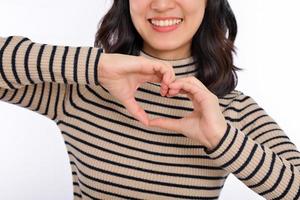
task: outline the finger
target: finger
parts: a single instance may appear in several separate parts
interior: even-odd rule
[[[162,80],[162,76],[157,75],[155,74],[156,75],[150,74],[152,75],[139,75],[139,81],[140,83],[151,82],[160,83]]]
[[[187,82],[179,81],[177,82],[175,82],[169,85],[170,91],[171,93],[171,90],[173,94],[176,93],[174,94],[178,93],[182,93],[187,92],[193,94],[197,93],[201,88],[198,87],[193,84]]]
[[[175,73],[172,65],[169,63],[162,61],[159,62],[147,59],[144,60],[143,68],[141,69],[143,73],[147,73],[147,74],[151,73],[159,78],[153,78],[153,76],[150,80],[152,81],[159,82],[163,83],[161,85],[161,90],[160,92],[162,96],[165,96],[167,93],[168,89],[168,85],[175,80]],[[151,65],[152,69],[152,71],[149,71],[149,65]]]
[[[161,94],[162,96],[166,96],[166,94],[167,94],[169,89],[167,85],[164,83],[162,83],[161,86]]]
[[[194,98],[192,94],[182,89],[178,90],[174,90],[170,89],[167,94],[166,96],[169,97],[173,97],[177,95],[178,94],[183,94],[187,95],[188,98],[192,101],[193,101],[193,97]]]
[[[155,75],[139,75],[138,78],[138,83],[153,82],[160,83],[162,81],[162,77]],[[165,96],[167,94],[168,90],[168,88],[166,84],[165,83],[161,83],[161,85],[160,92],[161,96]]]
[[[177,95],[178,94],[185,94],[189,93],[185,91],[180,89],[169,89],[167,95],[168,97],[172,97]]]
[[[180,122],[181,121],[177,119],[163,118],[157,118],[155,119],[151,119],[149,122],[149,126],[160,127],[158,128],[166,129],[172,131],[181,132],[181,127],[182,127]]]
[[[163,66],[159,66],[155,65],[157,66],[153,66],[153,72],[156,74],[154,75],[158,78],[154,78],[154,76],[151,77],[151,79],[156,81],[157,82],[161,82],[160,94],[163,96],[164,96],[167,94],[168,90],[168,84],[175,80],[175,74],[173,70],[173,68],[170,68],[172,67],[167,65]]]
[[[175,80],[175,73],[171,64],[167,62],[163,61],[157,61],[138,56],[139,62],[140,64],[128,69],[130,73],[138,73],[151,74],[155,74],[158,72],[161,74],[163,74],[165,78],[164,79],[163,79],[166,84],[168,84]],[[165,77],[165,75],[169,75],[167,76]]]
[[[176,80],[176,82],[186,82],[194,85],[198,87],[207,91],[208,91],[208,88],[199,80],[195,77],[194,76],[190,76],[188,77],[184,77]],[[175,83],[174,81],[173,83]]]
[[[167,81],[171,78],[171,74],[167,67],[163,65],[154,65],[153,67],[154,73],[158,74],[156,73],[158,73],[162,75],[162,83],[163,81],[166,85],[167,83]]]
[[[170,87],[169,94],[172,96],[176,95],[179,93],[183,94],[187,94],[187,95],[191,100],[195,98],[199,100],[197,101],[200,101],[208,95],[208,92],[204,89],[200,88],[194,84],[192,84],[188,82],[177,82],[168,86]]]
[[[123,102],[123,104],[130,114],[139,121],[148,127],[149,121],[148,117],[146,113],[138,104],[134,98],[132,98]]]
[[[172,65],[168,63],[165,62],[165,70],[166,70],[164,74],[163,75],[163,79],[161,85],[161,94],[162,96],[166,96],[166,93],[167,95],[169,89],[168,85],[174,81],[175,81],[175,73]],[[163,73],[162,71],[161,73]]]
[[[167,85],[168,85],[175,80],[175,73],[173,68],[172,65],[166,62],[162,61],[163,62],[159,63],[163,65],[155,65],[154,64],[153,69],[156,73],[160,73],[163,77],[163,78],[162,82],[166,84]]]
[[[173,82],[174,82],[176,77],[175,74],[173,67],[170,63],[165,63],[167,70],[169,70],[168,76],[164,76],[164,78],[163,82],[167,85],[168,85]]]

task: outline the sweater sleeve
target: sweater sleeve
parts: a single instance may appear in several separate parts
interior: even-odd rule
[[[241,92],[238,98],[235,102],[240,105],[232,105],[229,109],[237,110],[237,119],[228,119],[226,133],[214,149],[205,149],[205,152],[213,159],[216,164],[234,175],[247,186],[252,190],[261,196],[267,199],[283,199],[296,200],[300,199],[300,153],[297,149],[294,143],[291,142],[289,138],[274,120],[273,118],[268,115],[264,109],[260,107],[254,99],[249,96],[245,95]],[[236,121],[241,128],[238,128],[233,125]]]
[[[99,85],[98,74],[98,66],[101,54],[104,51],[100,48],[86,47],[59,46],[35,43],[27,38],[19,36],[11,36],[6,38],[0,37],[0,100],[27,108],[43,115],[55,121],[62,112],[62,104],[64,99],[68,92],[67,86],[71,84],[82,84]]]

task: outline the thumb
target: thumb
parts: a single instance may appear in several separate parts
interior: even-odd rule
[[[179,132],[181,132],[181,126],[178,119],[162,118],[158,118],[154,119],[151,119],[149,122],[149,126],[155,126],[160,128],[169,130]]]
[[[149,122],[146,112],[139,106],[135,99],[136,98],[129,98],[131,99],[126,99],[123,104],[130,114],[136,119],[145,125],[148,126]]]

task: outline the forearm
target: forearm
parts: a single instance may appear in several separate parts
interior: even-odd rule
[[[99,84],[98,77],[98,67],[102,49],[89,47],[81,47],[59,46],[35,43],[27,38],[16,36],[5,38],[0,37],[0,88],[15,89],[27,85],[45,82],[69,83],[88,84]]]
[[[210,151],[215,150],[213,149],[217,148],[220,143],[222,139],[225,135],[228,130],[227,129],[228,127],[226,122],[225,124],[224,124],[219,128],[215,131],[213,133],[209,134],[208,143],[205,145],[207,150]]]
[[[236,177],[247,185],[251,189],[267,199],[299,199],[300,195],[299,189],[300,187],[300,175],[299,171],[292,163],[285,159],[281,158],[269,148],[259,144],[228,122],[228,128],[224,136],[216,148],[210,151],[206,149],[205,151],[217,165],[231,173],[233,173]]]

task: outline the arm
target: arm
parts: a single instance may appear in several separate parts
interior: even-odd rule
[[[279,126],[257,103],[254,99],[241,93],[236,101],[233,101],[231,107],[226,109],[238,108],[236,118],[232,119],[227,118],[227,129],[225,134],[215,148],[211,149],[205,149],[206,153],[213,159],[216,164],[234,175],[256,193],[267,199],[291,199],[295,200],[300,199],[300,153],[284,132]]]
[[[37,112],[51,119],[56,120],[62,111],[62,104],[67,92],[67,84],[84,84],[99,85],[98,74],[98,67],[102,49],[89,47],[80,47],[58,46],[34,43],[27,38],[16,36],[12,36],[7,38],[0,37],[0,100],[21,106]]]

